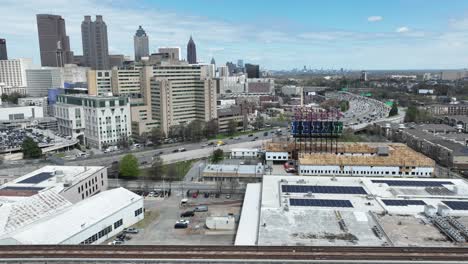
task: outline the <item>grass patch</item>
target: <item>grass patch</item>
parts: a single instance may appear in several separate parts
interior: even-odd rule
[[[164,164],[163,166],[163,170],[166,178],[170,178],[174,181],[178,181],[182,180],[191,168],[192,166],[197,160],[191,160],[187,161],[182,161],[171,164]],[[144,168],[139,170],[141,171],[140,172],[139,177],[150,178],[151,174],[151,168]],[[169,170],[169,166],[175,166],[176,168],[176,175],[166,175]]]
[[[152,222],[153,222],[158,218],[160,214],[156,211],[152,211],[146,210],[144,214],[144,219],[132,226],[139,229],[142,229],[146,227]]]

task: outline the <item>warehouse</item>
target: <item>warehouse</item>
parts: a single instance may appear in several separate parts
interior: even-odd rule
[[[250,205],[242,212],[235,245],[283,246],[288,245],[323,246],[459,246],[465,242],[468,223],[468,185],[464,180],[458,179],[358,177],[315,177],[293,176],[263,176],[263,183],[248,184],[243,205]],[[440,225],[439,222],[452,223],[457,224]]]

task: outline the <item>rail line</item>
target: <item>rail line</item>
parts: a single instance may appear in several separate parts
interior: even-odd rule
[[[14,245],[12,246],[0,246],[0,260],[17,259],[131,259],[149,259],[200,260],[204,259],[209,260],[213,259],[228,260],[357,260],[380,261],[384,260],[391,261],[452,261],[468,263],[468,248],[410,247],[317,247],[295,246],[189,246],[130,245],[126,246],[90,245]]]

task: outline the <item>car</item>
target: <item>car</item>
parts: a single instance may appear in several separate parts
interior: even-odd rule
[[[225,199],[230,199],[231,197],[230,193],[229,195],[228,193],[225,197],[227,198]]]
[[[208,145],[211,146],[215,144],[215,142],[209,142]]]
[[[139,233],[139,230],[135,228],[124,228],[123,231],[124,232],[126,233],[137,234]]]
[[[175,229],[184,229],[188,227],[188,224],[180,223],[176,223],[174,226]]]
[[[202,144],[201,147],[203,148],[209,146],[208,144]]]
[[[180,148],[179,151],[181,152],[185,152],[187,150],[184,148]]]
[[[248,137],[253,137],[254,135],[253,134],[249,134]]]
[[[194,211],[186,211],[182,213],[181,213],[180,217],[193,217],[195,215]]]
[[[178,223],[181,224],[187,224],[187,226],[190,222],[190,221],[185,219],[181,219],[177,221],[176,222],[177,225]]]
[[[192,198],[197,198],[198,196],[198,194],[196,192],[192,194]]]
[[[268,136],[268,131],[267,131],[265,132],[264,132],[263,136]]]
[[[143,161],[139,164],[143,165],[147,165],[148,163],[148,161]]]
[[[219,192],[218,194],[217,192],[215,195],[215,198],[219,198],[220,196]]]
[[[175,149],[171,152],[175,153],[179,152],[179,149]]]
[[[204,198],[209,198],[209,193],[205,192],[207,193],[204,193]]]
[[[231,140],[235,138],[231,137],[228,139],[232,139]]]
[[[207,212],[208,210],[208,206],[204,205],[201,205],[196,207],[192,210],[195,212]]]
[[[148,196],[150,197],[154,197],[155,193],[156,192],[152,191],[150,192],[149,192]]]
[[[123,243],[123,241],[119,240],[115,240],[111,242],[110,241],[109,245],[122,245]]]
[[[242,138],[238,137],[233,138],[236,140],[240,140]]]

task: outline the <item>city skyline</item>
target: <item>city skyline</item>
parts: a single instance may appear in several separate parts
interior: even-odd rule
[[[33,58],[36,64],[40,63],[39,47],[35,22],[36,14],[44,13],[62,16],[65,20],[72,51],[78,55],[82,54],[80,27],[83,16],[101,14],[105,18],[108,28],[110,54],[122,54],[133,57],[133,35],[137,26],[142,25],[150,37],[150,52],[155,52],[159,46],[184,46],[191,34],[196,39],[199,62],[209,63],[212,56],[220,63],[242,59],[247,62],[260,64],[262,68],[275,70],[308,67],[316,68],[379,69],[408,69],[465,68],[467,59],[462,54],[468,54],[468,18],[466,14],[468,2],[452,1],[450,5],[442,5],[435,1],[393,1],[389,3],[374,3],[370,1],[313,3],[302,1],[285,4],[273,3],[267,7],[254,3],[245,9],[242,2],[220,4],[206,1],[186,3],[182,1],[145,1],[134,4],[119,1],[115,2],[80,0],[71,8],[67,5],[48,0],[34,2],[6,0],[0,8],[0,13],[5,19],[2,38],[7,39],[9,58]],[[423,7],[426,12],[419,12]]]

